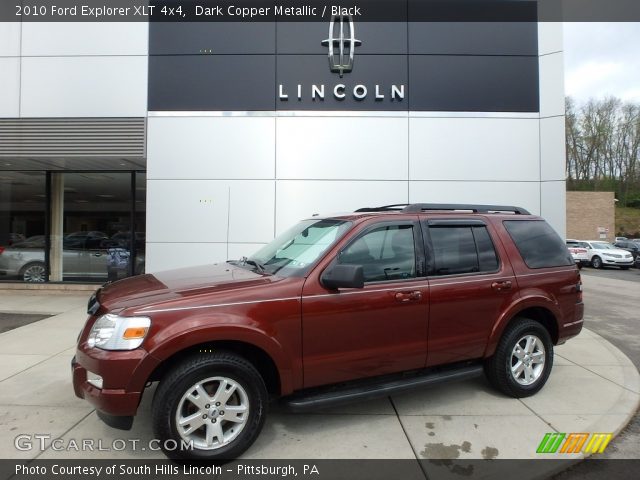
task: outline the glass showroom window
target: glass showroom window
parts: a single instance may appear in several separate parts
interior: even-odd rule
[[[132,261],[131,251],[132,195],[132,177],[130,173],[100,172],[70,173],[51,173],[50,281],[103,282],[128,277]]]
[[[0,280],[39,282],[45,281],[46,270],[45,255],[46,209],[46,172],[28,172],[0,171]]]

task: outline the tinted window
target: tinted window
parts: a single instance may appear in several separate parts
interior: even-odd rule
[[[565,244],[554,230],[544,221],[530,221],[504,221],[504,225],[514,242],[527,266],[530,268],[541,268],[574,265],[574,262]]]
[[[497,256],[493,244],[485,227],[457,226],[431,226],[429,230],[434,251],[434,274],[439,275],[462,274],[497,270],[498,265]]]
[[[479,260],[479,267],[481,272],[486,271],[493,271],[498,269],[498,261],[494,246],[488,233],[486,227],[474,227],[473,232],[477,248]]]
[[[267,272],[284,276],[291,276],[306,272],[321,256],[327,250],[351,227],[351,223],[339,220],[330,219],[304,220],[283,232],[249,258],[263,265]]]
[[[338,262],[342,264],[349,264],[362,265],[366,282],[404,279],[416,277],[416,263],[413,225],[391,225],[377,228],[366,233],[355,241],[340,253]]]

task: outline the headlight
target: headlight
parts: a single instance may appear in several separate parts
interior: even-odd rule
[[[148,317],[121,317],[117,315],[107,314],[102,316],[96,321],[92,327],[87,340],[87,344],[91,347],[95,347],[107,350],[132,350],[138,348],[142,343],[149,329],[151,321]]]

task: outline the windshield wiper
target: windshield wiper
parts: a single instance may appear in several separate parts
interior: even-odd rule
[[[265,266],[253,260],[249,259],[245,256],[246,257],[242,257],[239,261],[232,260],[228,260],[227,263],[243,265],[250,265],[254,267],[259,273],[268,273],[266,270]]]

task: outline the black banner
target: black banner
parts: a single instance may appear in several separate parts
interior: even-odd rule
[[[356,459],[342,460],[236,460],[226,463],[195,462],[177,463],[166,460],[87,460],[0,460],[0,480],[55,479],[64,480],[127,479],[134,476],[138,480],[187,480],[236,480],[254,478],[269,480],[288,478],[319,480],[426,480],[463,478],[476,479],[517,478],[523,480],[552,478],[558,480],[566,478],[584,478],[605,478],[609,480],[636,478],[640,472],[640,460],[608,460],[591,458],[580,462],[567,455],[567,459],[545,458],[525,460],[465,460],[461,459],[419,460],[360,460]]]
[[[640,22],[640,3],[636,0],[351,0],[343,3],[326,0],[79,0],[3,0],[0,4],[0,22],[94,22],[284,22],[329,21],[333,15],[351,15],[356,22],[529,22],[535,21],[552,22]]]

